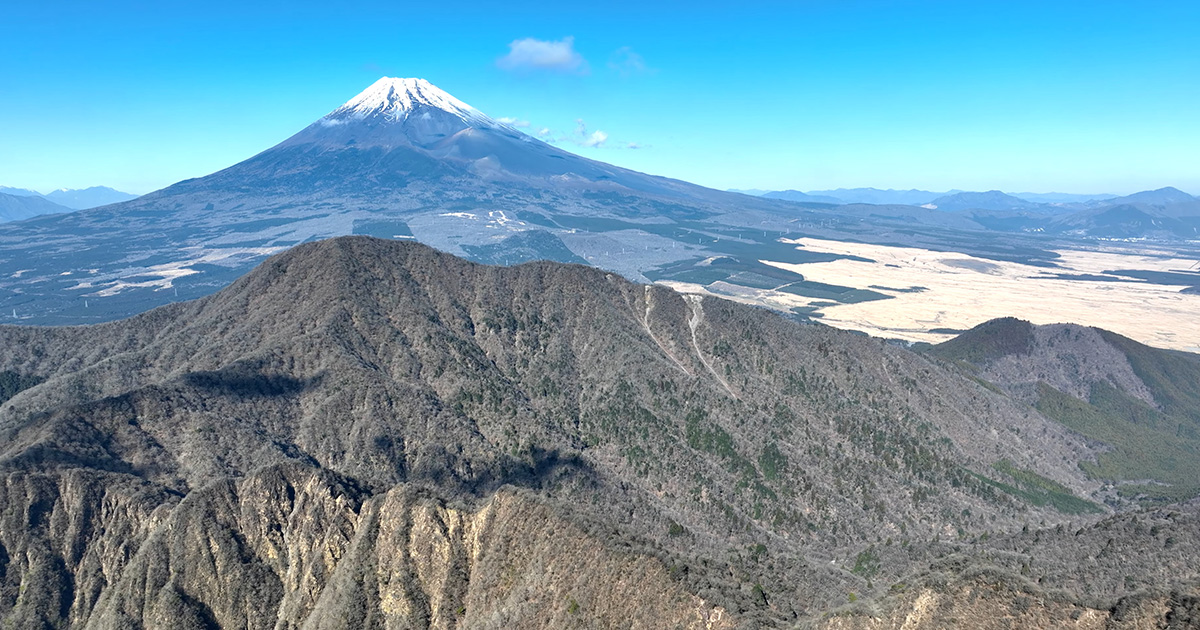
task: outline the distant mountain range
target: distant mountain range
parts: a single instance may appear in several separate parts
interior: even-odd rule
[[[1196,197],[1172,187],[1166,187],[1156,190],[1139,192],[1126,196],[1103,200],[1103,205],[1135,204],[1145,204],[1159,206],[1167,206],[1193,203],[1200,200]]]
[[[865,189],[802,192],[791,190],[764,193],[761,197],[810,204],[840,204],[845,215],[900,218],[904,216],[921,224],[935,227],[1049,234],[1072,238],[1128,239],[1132,238],[1173,239],[1196,239],[1200,234],[1200,199],[1175,188],[1168,187],[1121,197],[1109,195],[1074,195],[1059,193],[1036,194],[1032,193],[1009,194],[996,190],[984,192],[953,191],[945,194],[914,190],[904,191]],[[910,205],[938,212],[932,213],[911,209]]]
[[[24,195],[17,195],[0,192],[0,223],[14,221],[18,221],[41,215],[65,212],[70,212],[71,209],[48,200],[40,196]]]
[[[44,198],[68,209],[87,209],[134,199],[138,196],[102,186],[96,186],[83,189],[59,189],[44,195],[35,191],[27,189],[0,186],[0,194],[24,197],[37,197]]]
[[[730,192],[794,201],[822,203],[894,205],[910,205],[919,206],[934,203],[940,198],[952,197],[957,194],[980,195],[984,193],[956,190],[944,192],[935,192],[915,189],[905,190],[867,188],[841,189],[801,191],[794,190],[772,191],[757,189],[730,189]],[[1107,194],[1037,193],[1028,192],[1004,193],[998,191],[988,191],[992,193],[998,193],[1036,204],[1081,204],[1117,199],[1117,195]],[[982,209],[999,209],[980,206],[975,207]],[[1146,194],[1155,193],[1148,190]]]
[[[809,194],[840,199],[845,203],[861,203],[881,205],[895,204],[906,205],[922,205],[940,196],[956,193],[960,191],[953,191],[942,193],[914,189],[906,190],[895,190],[889,189],[883,190],[872,188],[857,188],[853,189],[819,190],[811,191]]]
[[[1194,240],[1200,236],[1200,199],[1171,187],[1141,192],[1127,196],[1062,206],[1039,205],[1025,208],[1004,208],[998,203],[989,208],[965,210],[965,214],[988,229],[1013,232],[1034,232],[1074,237],[1116,239],[1171,239]]]
[[[130,200],[137,198],[136,195],[115,190],[111,188],[102,186],[97,186],[77,190],[67,189],[59,189],[45,195],[47,199],[74,209],[87,209]]]
[[[799,202],[831,204],[841,204],[845,202],[839,198],[823,195],[810,194],[793,190],[769,192],[759,195],[765,198],[776,199]]]
[[[1018,192],[1011,195],[1025,200],[1040,203],[1060,204],[1083,203],[1094,201],[1102,201],[1116,197],[1116,195],[1106,194],[1096,194],[1094,195],[1063,193],[1054,192],[1046,193]]]

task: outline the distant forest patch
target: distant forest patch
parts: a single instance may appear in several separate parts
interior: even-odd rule
[[[11,371],[0,371],[0,404],[3,404],[20,392],[41,383],[44,379],[33,375],[24,375]]]

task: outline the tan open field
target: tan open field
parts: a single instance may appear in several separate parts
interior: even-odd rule
[[[1183,287],[1144,281],[1102,281],[1054,278],[1061,274],[1107,275],[1108,270],[1186,271],[1199,265],[1196,260],[1177,259],[1142,248],[1136,252],[1115,246],[1101,251],[1059,250],[1061,267],[1052,269],[931,250],[802,238],[789,242],[810,251],[858,256],[875,262],[844,260],[820,263],[788,264],[765,260],[761,262],[803,275],[807,280],[876,291],[894,298],[851,304],[828,305],[827,301],[780,292],[716,283],[709,288],[681,283],[668,283],[682,291],[712,293],[740,301],[782,308],[818,304],[821,321],[833,326],[863,331],[873,335],[914,341],[941,342],[953,335],[929,332],[935,329],[966,329],[995,317],[1014,316],[1039,324],[1069,322],[1104,328],[1157,347],[1200,352],[1200,296],[1180,293]],[[923,286],[922,292],[902,291]]]

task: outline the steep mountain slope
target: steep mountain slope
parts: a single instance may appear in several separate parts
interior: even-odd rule
[[[18,221],[44,214],[70,212],[71,209],[47,200],[39,196],[21,196],[10,194],[0,193],[0,223],[5,222]]]
[[[853,593],[873,598],[946,552],[972,553],[971,539],[986,532],[1019,534],[1025,523],[1092,523],[1108,510],[1086,499],[1099,487],[1078,469],[1099,454],[1080,437],[1022,405],[904,349],[829,328],[790,322],[766,311],[634,284],[596,269],[544,262],[505,268],[478,266],[415,244],[356,237],[304,245],[271,259],[218,294],[109,324],[69,328],[0,327],[0,366],[15,393],[0,405],[0,471],[5,477],[0,545],[0,616],[24,626],[187,627],[617,627],[785,627],[835,608]],[[1153,585],[1195,578],[1194,564],[1164,577],[1145,573]],[[1194,544],[1183,516],[1180,548]]]
[[[965,363],[978,375],[1082,434],[1106,444],[1111,450],[1101,455],[1096,465],[1085,464],[1085,468],[1096,478],[1115,484],[1117,493],[1146,501],[1187,499],[1200,494],[1200,355],[1154,349],[1109,331],[1067,324],[1036,326],[1014,318],[991,321],[931,349],[931,354]]]

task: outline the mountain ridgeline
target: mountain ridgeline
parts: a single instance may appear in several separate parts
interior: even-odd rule
[[[1026,339],[925,353],[719,299],[687,296],[588,267],[546,261],[501,268],[475,264],[415,243],[348,236],[301,245],[267,260],[218,294],[102,325],[61,328],[0,327],[0,619],[7,628],[729,628],[854,627],[884,624],[943,627],[964,614],[1033,626],[1072,623],[1094,628],[1177,624],[1200,614],[1200,524],[1195,503],[1150,503],[1116,492],[1101,474],[1113,447],[1065,422],[1020,384],[992,384],[979,364],[1039,345]],[[1145,392],[1118,367],[1104,381],[1174,421],[1193,403],[1187,383],[1145,377],[1178,367],[1110,338],[1124,350]],[[1048,375],[1047,384],[1068,397],[1077,390]]]

